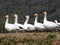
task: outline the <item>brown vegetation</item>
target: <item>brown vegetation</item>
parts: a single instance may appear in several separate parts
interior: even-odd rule
[[[0,33],[0,45],[60,45],[60,33],[59,32],[55,33],[46,32],[48,33],[45,32],[41,33],[42,32],[38,33],[35,32],[31,33]]]

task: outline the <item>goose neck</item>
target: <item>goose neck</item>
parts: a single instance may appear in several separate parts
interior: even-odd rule
[[[38,23],[37,22],[38,17],[36,15],[34,23]]]
[[[18,17],[16,17],[15,20],[15,25],[17,23],[18,19]]]
[[[8,19],[7,17],[5,24],[9,23],[8,22]]]
[[[29,19],[30,18],[26,18],[26,20],[24,24],[27,24]]]
[[[55,23],[57,23],[57,20],[55,20]]]
[[[47,15],[44,15],[44,23],[47,19]]]

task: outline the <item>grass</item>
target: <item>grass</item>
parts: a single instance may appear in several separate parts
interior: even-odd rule
[[[60,32],[54,33],[48,32],[44,32],[40,33],[42,32],[38,33],[34,32],[32,33],[0,33],[0,45],[60,45]]]

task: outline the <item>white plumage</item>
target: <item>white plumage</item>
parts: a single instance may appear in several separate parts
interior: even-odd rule
[[[36,13],[33,15],[37,17],[35,17],[34,26],[38,29],[45,29],[45,25],[44,27],[43,23],[41,23],[37,22],[38,14]]]
[[[43,23],[39,23],[37,20],[38,16],[38,14],[36,13],[33,15],[37,17],[35,17],[34,25],[30,24],[28,24],[29,18],[28,14],[27,16],[26,14],[26,19],[24,23],[25,24],[19,24],[18,22],[18,18],[17,14],[14,15],[15,19],[15,20],[14,24],[8,23],[9,16],[7,15],[5,16],[6,20],[5,25],[5,29],[9,31],[18,29],[19,30],[36,30],[36,28],[39,29],[44,29],[51,28],[49,29],[54,28],[55,28],[60,26],[60,23],[57,22],[57,20],[55,20],[55,23],[51,21],[48,21],[47,18],[47,12],[45,11],[42,13],[44,14],[44,18]]]
[[[13,30],[20,29],[20,28],[13,24],[8,23],[8,20],[9,16],[7,15],[5,16],[6,20],[5,25],[5,29],[9,31]]]
[[[35,30],[35,29],[34,25],[30,24],[28,24],[29,17],[30,16],[26,15],[26,21],[24,22],[24,26],[27,27],[28,30]]]
[[[55,23],[59,25],[60,27],[60,23],[56,20],[55,19]]]
[[[44,13],[44,23],[43,21],[45,27],[46,26],[48,28],[53,28],[58,27],[60,26],[55,23],[51,21],[48,21],[47,18],[47,12],[46,11],[42,13]]]
[[[14,15],[15,19],[15,23],[14,24],[19,27],[20,27],[20,30],[24,30],[28,28],[26,27],[22,24],[19,24],[18,22],[18,18],[17,14]]]

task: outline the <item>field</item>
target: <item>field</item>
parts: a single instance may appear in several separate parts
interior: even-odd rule
[[[34,32],[30,33],[32,32],[28,33],[0,33],[0,45],[60,45],[60,32],[53,32],[55,33],[51,32],[40,32],[38,33]]]

